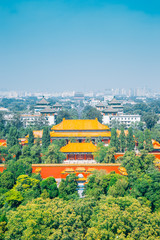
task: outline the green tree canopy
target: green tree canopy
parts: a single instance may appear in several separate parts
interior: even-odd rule
[[[145,206],[143,206],[135,199],[128,197],[123,198],[103,197],[99,202],[98,206],[95,207],[93,214],[91,218],[90,227],[87,232],[86,238],[87,240],[96,239],[108,239],[112,240],[117,239],[125,240],[125,239],[129,240],[134,239],[141,240],[145,239],[154,240],[158,240],[160,235],[160,230],[158,225],[159,217],[157,213],[151,213],[150,209]]]
[[[30,148],[30,154],[32,159],[32,163],[41,163],[41,152],[40,139],[38,139],[40,138],[36,139],[36,143]]]
[[[154,150],[153,149],[152,141],[151,136],[150,130],[146,129],[144,133],[144,146],[145,150],[150,151]]]
[[[99,111],[95,108],[91,106],[90,107],[89,105],[85,107],[82,112],[82,118],[85,119],[93,119],[97,118],[99,122],[102,122],[102,116],[100,112],[101,111]]]
[[[113,128],[111,130],[111,138],[110,145],[111,147],[115,147],[117,152],[119,151],[119,141],[116,130],[117,129]]]
[[[73,198],[78,198],[78,193],[77,191],[78,185],[77,181],[78,177],[77,178],[75,174],[70,174],[66,177],[65,181],[63,178],[59,186],[59,194],[60,198],[62,198],[66,200]]]
[[[126,139],[127,141],[127,150],[130,151],[134,150],[135,145],[135,141],[133,135],[133,131],[131,127],[128,129],[128,134]]]
[[[43,149],[47,149],[50,144],[50,131],[48,126],[45,126],[43,129],[42,144]]]
[[[153,114],[145,114],[143,118],[146,124],[147,128],[151,130],[155,125],[156,124],[158,120],[158,116],[157,115],[152,113]]]
[[[12,160],[8,161],[6,165],[7,169],[5,171],[13,173],[14,179],[16,180],[19,175],[26,174],[30,176],[32,172],[32,168],[31,163],[29,158],[22,158],[17,161]]]
[[[62,109],[64,110],[59,111],[57,116],[56,121],[57,124],[61,122],[63,119],[63,118],[68,119],[72,119],[72,116],[68,110]]]
[[[121,132],[119,137],[120,147],[120,151],[123,152],[125,151],[126,147],[126,138],[125,134],[124,129],[125,128],[121,127]]]
[[[49,198],[52,198],[50,199],[57,197],[58,195],[58,191],[57,184],[54,178],[53,177],[49,177],[43,180],[42,181],[40,185],[41,187],[42,193],[43,195],[44,190],[46,190],[48,194]]]
[[[10,148],[13,146],[18,144],[19,143],[18,140],[18,132],[16,127],[11,127],[9,131],[9,133],[7,139],[7,146]]]
[[[14,156],[16,157],[16,160],[18,160],[21,154],[21,148],[19,144],[17,144],[13,146],[9,149],[9,153],[13,154],[11,155]]]
[[[38,239],[44,240],[48,240],[75,239],[79,240],[84,239],[85,228],[84,228],[82,216],[86,216],[78,213],[77,204],[76,202],[71,202],[69,203],[60,199],[56,198],[51,200],[49,199],[37,199],[30,203],[25,206],[21,206],[15,211],[10,211],[7,216],[8,222],[7,227],[9,228],[5,234],[5,239],[8,240],[12,239],[14,240],[21,239],[40,240]]]
[[[105,145],[101,142],[99,142],[97,146],[97,150],[94,154],[95,160],[100,163],[113,163],[115,162],[115,158],[114,156],[116,152],[116,148],[114,147],[103,146]]]
[[[28,142],[28,146],[31,147],[34,145],[34,138],[33,131],[30,127],[29,131],[28,135],[29,133]]]
[[[54,143],[52,144],[48,147],[48,150],[45,157],[43,158],[46,163],[62,163],[63,161],[64,159],[65,161],[65,156],[61,151],[60,153],[59,147],[55,144]]]
[[[100,199],[101,195],[107,195],[109,191],[110,196],[111,195],[113,195],[116,194],[116,196],[121,196],[125,195],[125,190],[127,189],[128,185],[127,178],[118,174],[113,173],[107,174],[106,171],[100,170],[102,171],[96,171],[88,177],[87,181],[89,182],[85,185],[85,189],[84,194],[88,196],[92,196],[96,198],[96,199]],[[112,193],[111,191],[110,187],[111,188],[112,188]],[[113,189],[114,191],[114,194],[113,193]],[[114,189],[112,187],[114,186]]]
[[[4,171],[0,176],[0,184],[1,188],[11,189],[13,186],[15,182],[13,173],[6,171]]]
[[[6,193],[5,196],[5,201],[12,207],[16,207],[20,205],[20,204],[23,200],[22,194],[18,191],[16,189],[12,189]]]

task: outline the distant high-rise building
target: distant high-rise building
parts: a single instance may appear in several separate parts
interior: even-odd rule
[[[80,92],[76,92],[74,95],[74,99],[77,100],[84,100],[84,94]]]

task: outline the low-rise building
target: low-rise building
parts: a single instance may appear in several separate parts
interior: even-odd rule
[[[102,111],[106,108],[105,107],[103,103],[99,102],[96,106],[97,110]]]
[[[113,108],[113,109],[117,110],[118,113],[123,113],[123,106],[121,102],[119,101],[114,97],[109,103],[108,101],[108,106]]]
[[[114,121],[115,123],[115,121],[120,124],[123,125],[128,128],[129,126],[130,128],[131,124],[136,123],[141,121],[141,116],[139,115],[129,115],[123,114],[111,115],[105,114],[107,115],[103,115],[103,124],[108,124],[106,125],[112,126],[112,122]]]
[[[41,100],[36,103],[35,109],[35,113],[39,113],[40,112],[50,105],[50,103],[43,97]]]
[[[56,119],[55,118],[56,114],[57,115],[55,110],[48,106],[44,109],[42,111],[41,109],[41,114],[46,120],[47,122],[48,120],[48,125],[50,125],[50,126],[55,124]]]
[[[62,105],[60,103],[56,102],[53,106],[53,109],[56,111],[62,110]]]
[[[56,117],[57,113],[56,110],[51,107],[49,102],[43,97],[39,102],[38,101],[35,107],[35,113],[33,114],[22,114],[20,117],[21,121],[23,122],[23,126],[25,127],[29,126],[34,125],[36,121],[42,121],[44,125],[46,123],[51,126],[52,125],[54,125],[56,121]]]

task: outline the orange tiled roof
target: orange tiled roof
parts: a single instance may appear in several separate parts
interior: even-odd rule
[[[111,133],[110,131],[106,132],[108,131],[104,132],[84,132],[86,131],[82,132],[55,132],[54,131],[50,132],[51,139],[52,138],[59,138],[57,137],[61,138],[78,137],[111,137]]]
[[[92,143],[70,143],[60,149],[61,152],[66,153],[74,152],[75,153],[80,153],[87,152],[91,153],[96,151],[97,149],[97,147]]]
[[[153,148],[156,149],[160,149],[160,143],[152,139]]]
[[[7,145],[7,141],[3,139],[0,139],[0,148],[1,146],[6,147]]]
[[[64,118],[62,122],[52,127],[52,130],[64,130],[68,131],[73,130],[87,130],[85,131],[94,130],[109,130],[109,127],[105,125],[100,123],[97,119],[92,120],[86,119],[88,120],[67,120]]]

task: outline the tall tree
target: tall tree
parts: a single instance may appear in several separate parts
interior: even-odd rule
[[[43,129],[42,144],[43,149],[47,149],[50,144],[50,133],[48,125],[47,127],[46,125]]]
[[[1,133],[4,129],[5,131],[5,127],[4,114],[3,113],[0,113],[0,138],[3,134]]]
[[[91,106],[90,107],[89,105],[85,107],[82,112],[82,118],[85,119],[93,119],[97,118],[99,122],[102,122],[102,116],[100,112],[101,111],[99,111],[95,108]]]
[[[147,128],[151,130],[155,125],[156,124],[158,120],[158,116],[155,114],[145,114],[143,118],[146,124]]]
[[[104,162],[104,160],[106,156],[107,150],[108,148],[105,146],[104,145],[102,142],[99,142],[97,146],[97,150],[94,154],[95,160],[100,163]]]
[[[144,149],[144,133],[141,131],[138,137],[138,149],[140,150]]]
[[[71,174],[67,176],[65,180],[63,178],[62,180],[59,187],[59,194],[60,198],[62,198],[66,200],[73,198],[78,198],[78,194],[77,189],[78,185],[77,181],[78,177],[74,174]]]
[[[145,142],[144,146],[145,150],[150,151],[154,150],[153,149],[153,147],[152,143],[150,130],[146,129],[144,133],[144,142]]]
[[[11,153],[13,157],[14,156],[16,159],[17,161],[20,156],[22,152],[21,153],[21,148],[19,144],[17,144],[13,146],[9,149],[9,153]]]
[[[48,148],[48,152],[47,150],[46,156],[43,157],[44,161],[47,163],[62,163],[63,161],[64,159],[65,161],[65,155],[61,152],[60,151],[59,147],[55,144],[51,144]]]
[[[120,143],[120,151],[123,152],[125,151],[126,145],[126,138],[125,134],[124,129],[125,128],[121,127],[121,132],[119,137]]]
[[[23,125],[23,124],[20,118],[20,114],[15,113],[13,117],[12,123],[13,125],[14,126],[18,129],[22,127]]]
[[[135,145],[135,141],[133,135],[133,131],[131,127],[128,129],[128,134],[126,140],[127,138],[127,150],[130,151],[134,150]]]
[[[115,128],[112,128],[111,131],[111,137],[110,146],[116,148],[117,153],[119,150],[119,140],[117,136],[117,133]]]
[[[30,149],[30,153],[32,158],[32,163],[41,163],[41,152],[40,139],[38,138],[37,137],[36,142]]]
[[[116,148],[114,147],[108,147],[107,150],[106,155],[104,159],[104,162],[107,163],[115,163],[115,157],[114,157],[116,152]]]
[[[16,127],[11,127],[9,131],[9,133],[7,139],[7,144],[9,148],[19,143],[18,140],[18,132]]]
[[[57,197],[58,195],[58,190],[56,181],[53,177],[49,177],[43,180],[42,181],[40,184],[42,192],[43,192],[42,195],[46,190],[50,199],[51,197],[51,199]]]
[[[30,147],[32,147],[34,144],[34,137],[32,129],[30,127],[29,132],[28,145]]]
[[[59,110],[56,120],[57,125],[59,123],[63,120],[63,118],[68,119],[72,119],[72,117],[69,111],[64,109],[60,111]]]

